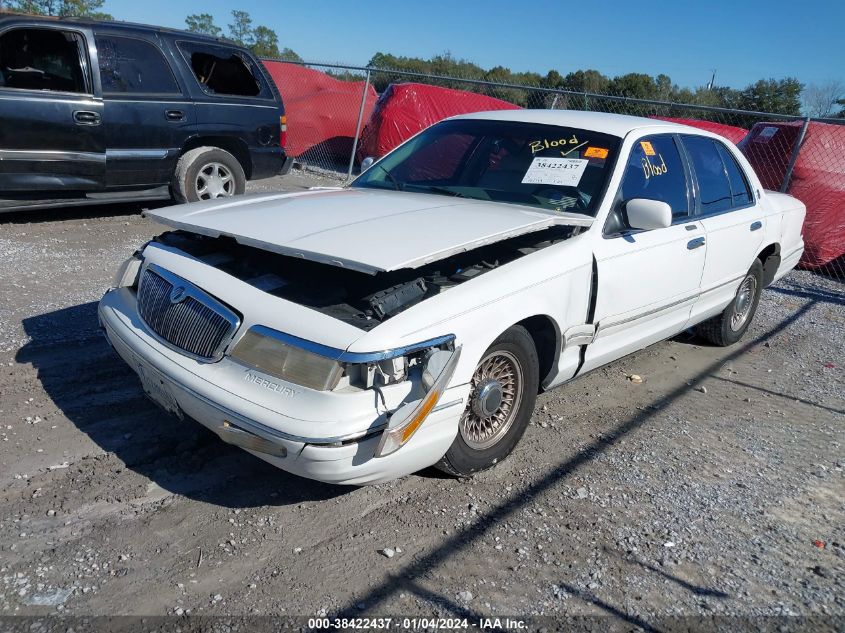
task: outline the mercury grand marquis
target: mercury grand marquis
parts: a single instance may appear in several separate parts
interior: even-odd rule
[[[692,327],[715,345],[732,345],[745,333],[755,313],[762,289],[793,269],[802,253],[803,204],[789,196],[764,190],[742,153],[720,136],[672,123],[600,113],[522,110],[462,115],[429,127],[371,165],[347,187],[204,201],[146,213],[169,228],[126,260],[99,306],[99,318],[110,344],[138,375],[147,394],[168,412],[200,422],[224,439],[291,473],[328,482],[358,485],[386,481],[434,465],[456,476],[468,476],[508,457],[526,430],[538,392],[557,387],[600,366]]]

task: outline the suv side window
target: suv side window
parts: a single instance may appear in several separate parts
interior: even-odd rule
[[[707,215],[729,210],[734,206],[731,187],[725,165],[714,141],[707,137],[684,135],[683,142],[693,167],[699,190],[699,215]]]
[[[186,42],[178,42],[178,47],[205,93],[249,97],[265,96],[266,91],[257,71],[250,60],[244,58],[238,50],[222,46],[203,45]]]
[[[631,150],[625,170],[620,191],[622,202],[636,198],[642,198],[667,202],[672,210],[674,220],[689,216],[689,202],[685,169],[680,152],[672,135],[658,135],[644,138],[636,142]]]
[[[749,205],[753,202],[753,198],[750,187],[742,169],[731,152],[720,142],[714,141],[725,166],[728,176],[732,194],[733,209]]]
[[[55,91],[75,93],[89,93],[86,80],[83,38],[79,33],[56,29],[34,28],[14,28],[0,35],[0,87],[44,91]]]
[[[158,47],[149,42],[134,38],[96,34],[95,39],[98,51],[98,61],[101,77],[103,94],[177,94],[181,93],[170,67]]]

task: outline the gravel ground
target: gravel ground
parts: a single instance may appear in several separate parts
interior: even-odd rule
[[[832,629],[845,626],[845,486],[843,480],[845,430],[845,295],[842,282],[798,270],[765,293],[746,339],[731,349],[712,348],[688,334],[651,347],[541,396],[526,436],[508,461],[468,482],[446,478],[432,469],[388,484],[356,489],[329,486],[288,475],[221,441],[197,424],[168,417],[144,398],[135,377],[111,351],[97,330],[95,306],[120,261],[162,228],[140,217],[136,206],[0,215],[0,614],[145,615],[353,614],[484,615],[608,615],[628,628],[649,628],[672,617],[728,615],[759,624],[762,616],[835,616],[820,622]],[[327,184],[296,174],[250,187],[261,190]]]

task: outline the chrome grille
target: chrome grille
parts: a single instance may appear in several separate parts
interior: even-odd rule
[[[200,359],[209,360],[219,358],[225,344],[239,324],[239,319],[231,310],[189,282],[150,263],[144,272],[138,290],[138,307],[140,316],[155,334],[171,346]]]

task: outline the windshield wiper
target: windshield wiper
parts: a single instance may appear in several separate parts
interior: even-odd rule
[[[402,191],[403,189],[398,180],[394,177],[390,171],[380,164],[376,165],[386,174],[388,178],[392,183],[397,191]]]
[[[444,187],[437,186],[419,185],[411,185],[413,186],[417,186],[422,189],[436,193],[438,193],[452,196],[456,197],[467,198],[469,197],[458,191]]]

